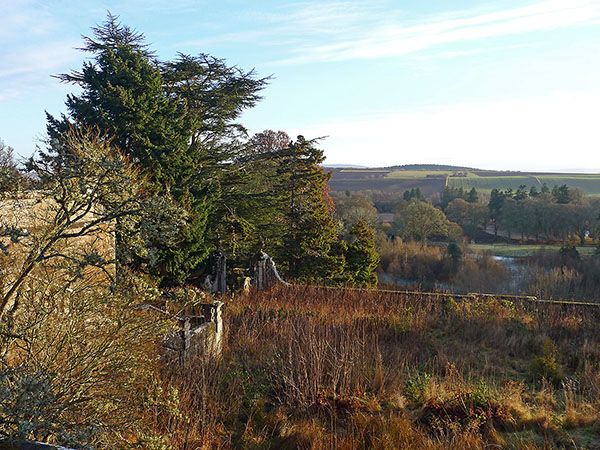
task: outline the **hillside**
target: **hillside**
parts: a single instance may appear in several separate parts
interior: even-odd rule
[[[589,195],[596,196],[600,195],[600,174],[532,172],[498,171],[475,169],[464,167],[441,165],[405,165],[386,168],[370,168],[364,169],[350,168],[335,168],[331,170],[330,188],[334,191],[357,191],[376,190],[386,192],[396,192],[401,194],[406,190],[418,187],[427,196],[441,192],[445,186],[460,188],[468,190],[474,187],[481,192],[488,193],[493,189],[517,189],[522,185],[539,189],[545,184],[549,187],[565,184],[570,187],[579,189]]]
[[[474,168],[458,166],[449,165],[433,164],[408,164],[404,165],[399,165],[387,167],[393,171],[396,170],[405,170],[409,171],[411,170],[434,171],[471,171],[480,170]]]

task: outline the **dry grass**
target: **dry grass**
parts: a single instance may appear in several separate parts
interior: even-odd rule
[[[177,413],[159,412],[155,430],[165,436],[175,448],[427,448],[591,448],[599,438],[598,415],[600,404],[600,335],[597,331],[600,311],[550,305],[540,309],[495,300],[461,303],[449,300],[407,297],[390,294],[292,287],[230,299],[226,312],[228,338],[223,356],[219,361],[191,361],[188,370],[165,374],[165,383],[178,387]],[[547,374],[542,362],[555,364],[556,373]],[[534,371],[536,360],[544,368]]]

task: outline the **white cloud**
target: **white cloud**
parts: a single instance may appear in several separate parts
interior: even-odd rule
[[[600,23],[600,0],[539,0],[525,6],[483,13],[480,9],[457,11],[437,16],[408,19],[400,10],[362,9],[356,7],[347,11],[338,8],[305,6],[298,12],[287,17],[281,16],[280,27],[273,29],[272,33],[289,33],[296,34],[298,44],[292,51],[292,56],[275,62],[281,64],[290,64],[377,58],[411,54],[438,46],[477,41],[490,38],[596,24]]]
[[[51,87],[58,88],[58,81],[50,77],[64,71],[68,64],[81,58],[80,54],[75,48],[76,43],[69,41],[59,41],[23,48],[17,48],[0,53],[0,101],[5,101],[16,98],[26,94],[30,95],[37,90]]]
[[[0,101],[7,101],[35,91],[41,88],[45,89],[52,84],[57,85],[56,80],[51,80],[51,75],[64,71],[66,66],[80,57],[74,47],[80,42],[65,39],[64,35],[59,34],[61,24],[48,3],[37,0],[15,0],[10,2],[6,1],[0,16],[0,69]]]
[[[570,167],[600,167],[600,134],[596,121],[600,114],[600,92],[559,92],[548,96],[497,101],[451,104],[406,111],[389,112],[373,116],[315,124],[306,124],[302,131],[307,137],[329,135],[323,143],[329,163],[349,163],[378,166],[412,163],[442,163],[499,169],[536,170],[564,169]]]
[[[41,73],[45,76],[49,76],[53,71],[61,68],[65,64],[74,60],[80,56],[80,52],[75,49],[77,42],[65,41],[54,42],[23,48],[15,49],[11,51],[2,53],[2,58],[0,61],[0,79],[31,74],[36,74]]]
[[[34,37],[42,36],[54,31],[59,27],[58,23],[52,16],[44,5],[32,0],[8,0],[2,2],[2,13],[0,16],[0,38],[4,44],[12,41],[16,42]]]

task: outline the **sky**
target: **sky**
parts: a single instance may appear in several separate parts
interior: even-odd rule
[[[328,164],[351,164],[375,167],[419,163],[448,164],[502,170],[544,171],[577,170],[600,172],[600,0],[455,0],[280,1],[238,0],[205,1],[183,0],[0,0],[0,138],[24,157],[31,155],[44,136],[46,110],[55,116],[65,111],[64,99],[75,88],[62,84],[51,76],[80,68],[85,55],[76,49],[92,27],[105,19],[107,11],[119,16],[122,22],[142,32],[161,60],[169,60],[178,53],[208,53],[247,70],[254,68],[259,76],[273,76],[261,102],[241,118],[251,133],[266,129],[283,130],[292,136],[321,137]]]

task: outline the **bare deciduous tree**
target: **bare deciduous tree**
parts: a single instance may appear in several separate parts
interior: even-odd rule
[[[110,139],[94,131],[72,129],[61,140],[50,143],[48,152],[42,152],[29,160],[26,167],[39,179],[42,190],[21,195],[3,202],[0,220],[0,241],[5,258],[12,258],[12,270],[3,273],[2,290],[0,294],[0,319],[14,308],[16,296],[25,281],[40,264],[58,260],[80,270],[89,267],[96,267],[107,276],[111,273],[106,268],[114,262],[114,243],[111,239],[116,221],[140,212],[144,184],[142,178],[122,154],[111,145]]]

